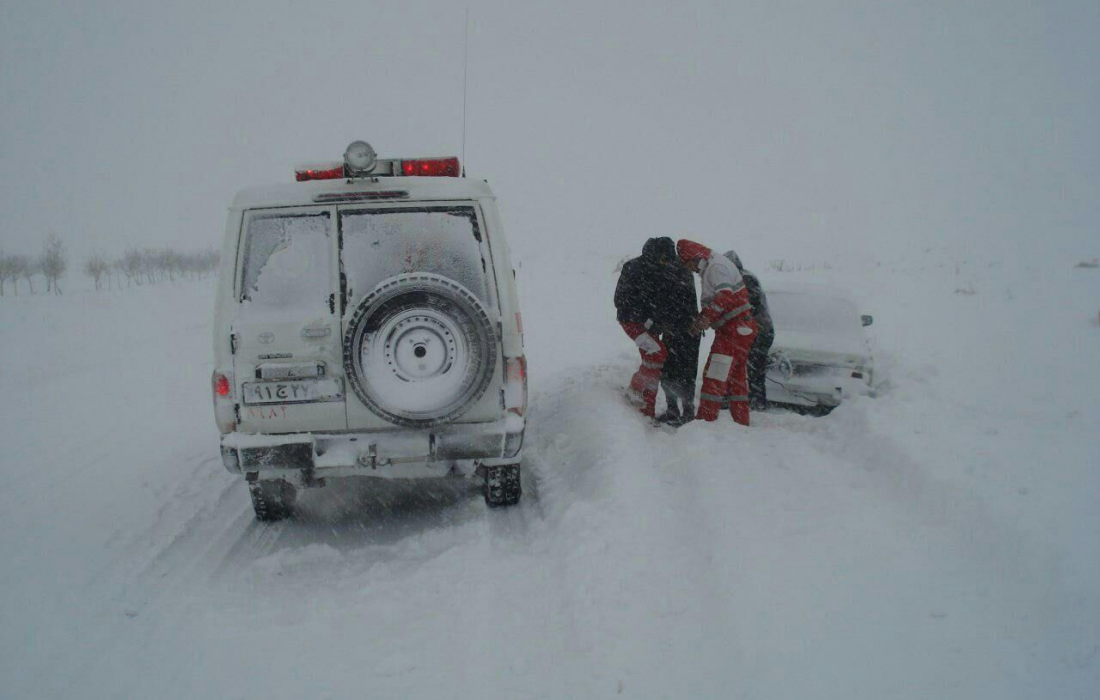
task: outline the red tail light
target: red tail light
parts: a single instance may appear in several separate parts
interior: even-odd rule
[[[225,398],[230,396],[231,392],[231,385],[229,380],[224,374],[214,374],[214,392],[217,397]]]
[[[215,371],[212,376],[213,401],[216,425],[222,435],[235,431],[237,427],[237,414],[232,395],[232,386],[231,375]]]
[[[316,167],[312,166],[297,168],[295,172],[296,177],[296,181],[301,182],[316,180],[320,180],[341,179],[345,176],[343,163]]]
[[[507,358],[506,363],[506,377],[507,381],[526,381],[526,362],[525,357],[521,357],[515,358]]]
[[[524,415],[527,404],[527,372],[525,356],[510,358],[506,358],[505,371],[505,406],[507,410],[520,416]]]
[[[460,177],[459,160],[456,156],[450,158],[402,160],[401,165],[402,175],[407,176],[452,177]]]

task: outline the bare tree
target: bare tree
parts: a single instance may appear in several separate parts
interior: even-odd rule
[[[86,259],[83,270],[86,275],[93,278],[94,284],[97,291],[101,289],[101,278],[109,271],[109,264],[104,258],[97,253],[93,253]]]
[[[104,277],[110,290],[116,281],[120,289],[123,277],[127,287],[133,284],[140,286],[147,282],[153,284],[163,280],[174,282],[183,279],[202,279],[218,270],[220,254],[211,247],[184,253],[167,245],[164,249],[147,248],[143,249],[129,248],[117,259],[108,259],[98,252],[90,254],[84,261],[80,271],[92,278],[97,290],[103,289]],[[46,279],[47,293],[62,294],[59,281],[68,268],[68,254],[64,244],[56,234],[50,234],[43,246],[41,254],[35,257],[0,252],[0,297],[6,293],[6,281],[12,280],[14,293],[18,296],[18,284],[20,276],[27,280],[31,293],[35,294],[34,277],[41,273]]]
[[[28,259],[26,266],[22,269],[22,275],[27,281],[32,295],[35,295],[34,282],[34,276],[41,273],[41,267],[38,260]]]
[[[207,248],[193,255],[195,268],[201,277],[205,277],[217,270],[220,263],[220,254],[212,248]]]
[[[217,268],[219,256],[212,248],[206,248],[201,250],[188,253],[179,253],[178,270],[181,275],[185,274],[193,278],[203,278]]]
[[[56,234],[51,234],[44,245],[39,260],[42,271],[47,281],[47,293],[62,294],[59,281],[67,268],[67,253],[63,243]]]
[[[146,248],[142,253],[142,270],[147,280],[150,284],[154,284],[158,281],[157,276],[157,272],[162,268],[160,260],[160,253],[154,249],[150,248]]]
[[[117,264],[119,268],[126,278],[128,287],[134,283],[142,285],[141,275],[144,265],[141,251],[134,249],[127,249]]]
[[[4,285],[7,279],[11,278],[16,274],[11,264],[11,257],[9,256],[0,249],[0,296],[4,296]]]
[[[163,259],[164,268],[168,274],[169,280],[174,282],[176,276],[182,274],[184,266],[184,255],[170,247],[167,247],[164,252]]]
[[[108,288],[112,290],[115,285],[115,276],[121,274],[120,264],[120,260],[114,260],[108,261],[106,273],[108,280]]]
[[[9,262],[15,295],[18,296],[18,283],[19,277],[24,276],[31,265],[31,263],[27,256],[19,254],[9,256]]]

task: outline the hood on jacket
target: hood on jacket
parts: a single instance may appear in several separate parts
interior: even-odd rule
[[[675,261],[677,257],[677,252],[675,244],[670,237],[657,237],[655,238],[649,238],[643,246],[641,257],[647,264],[667,264]]]
[[[744,269],[741,260],[737,254],[732,250],[725,252],[724,256],[733,262],[736,267],[743,273]]]
[[[699,243],[685,239],[680,239],[677,244],[677,250],[678,256],[682,264],[686,267],[693,268],[693,262],[700,260],[709,260],[712,255],[711,249]]]

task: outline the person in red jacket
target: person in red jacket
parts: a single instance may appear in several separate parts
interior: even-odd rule
[[[701,311],[693,323],[692,330],[700,334],[711,328],[716,333],[704,372],[704,378],[697,417],[701,420],[714,421],[718,418],[723,400],[729,398],[732,418],[738,423],[747,427],[750,423],[749,391],[747,370],[749,356],[757,330],[745,284],[735,264],[724,256],[714,254],[711,249],[696,242],[684,239],[677,242],[677,251],[680,262],[685,268],[699,274],[701,278]]]

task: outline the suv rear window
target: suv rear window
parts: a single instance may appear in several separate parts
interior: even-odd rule
[[[464,286],[478,298],[491,306],[485,275],[486,266],[483,260],[480,242],[481,236],[474,206],[442,206],[433,207],[343,211],[341,215],[341,227],[343,239],[343,265],[347,280],[349,299],[359,299],[385,280],[403,273],[426,272],[445,276]]]
[[[269,309],[292,309],[315,313],[328,313],[328,300],[333,288],[331,270],[332,251],[331,220],[328,211],[301,215],[279,214],[255,214],[250,217],[243,257],[241,300],[251,302],[248,306]]]

